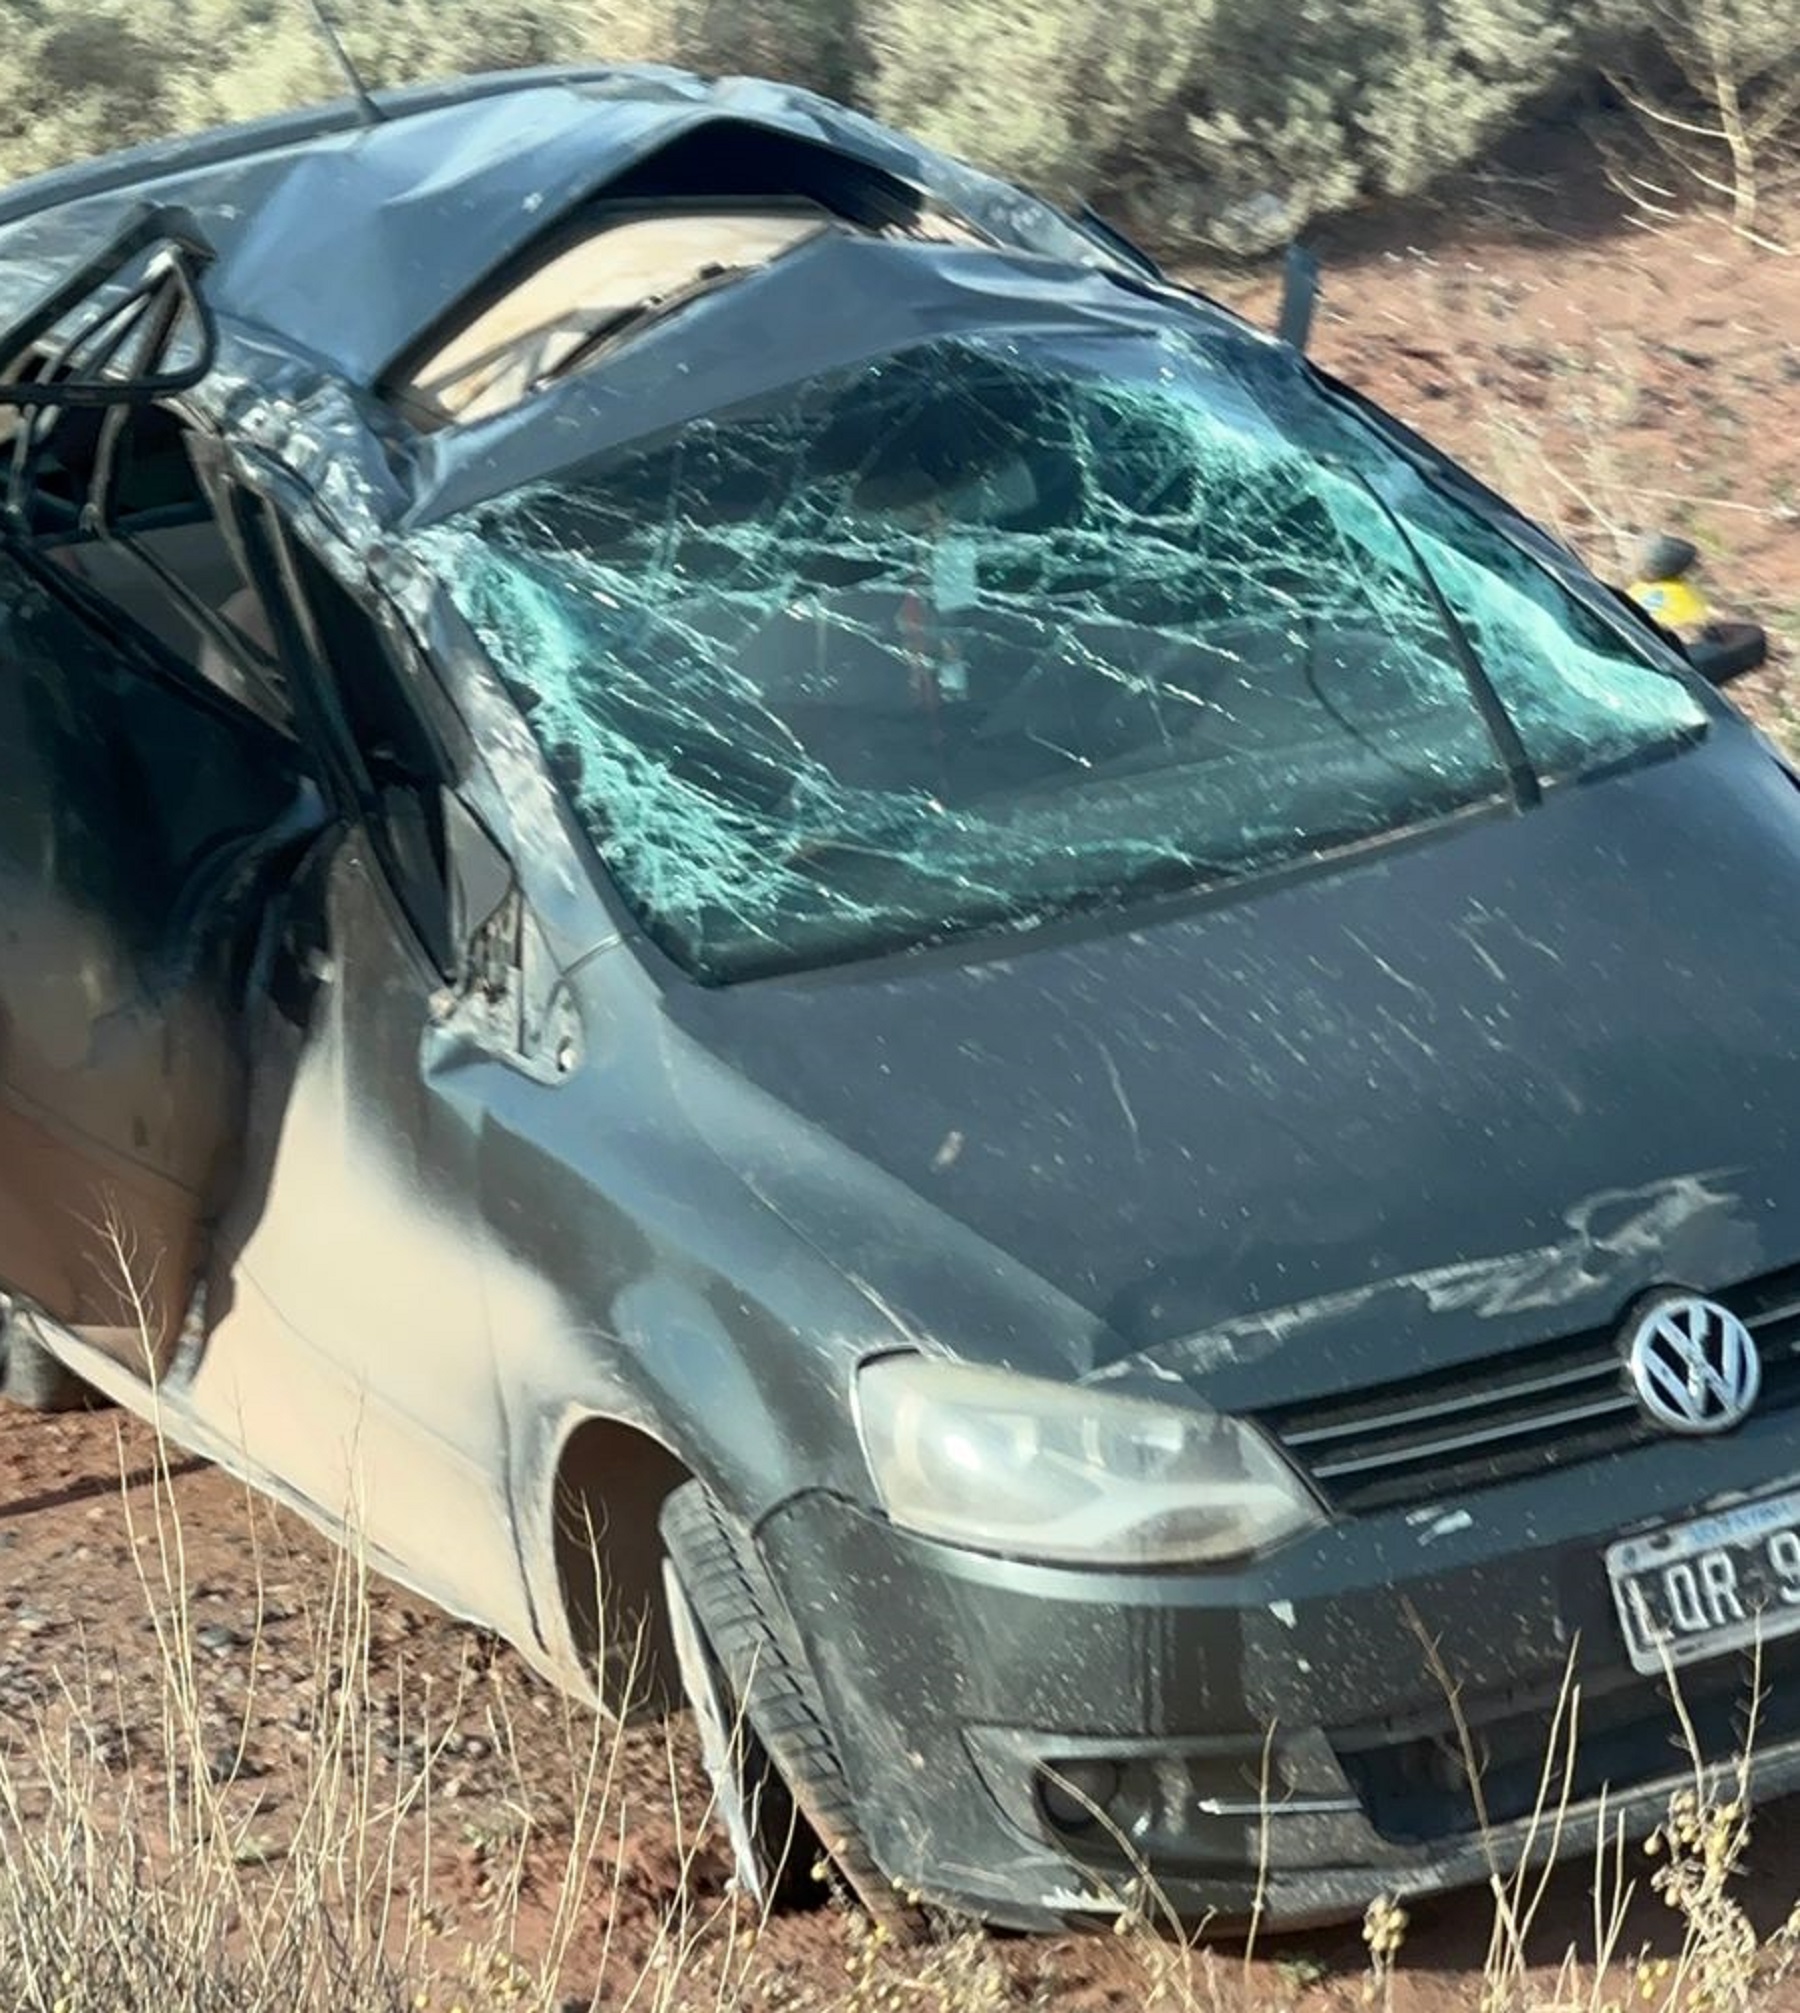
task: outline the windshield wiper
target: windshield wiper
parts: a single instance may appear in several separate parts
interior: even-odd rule
[[[1517,805],[1523,810],[1542,801],[1542,784],[1517,728],[1461,622],[1452,608],[1404,520],[1361,470],[1341,460],[1333,464],[1363,490],[1398,537],[1431,604],[1450,647],[1452,658],[1488,731]]]

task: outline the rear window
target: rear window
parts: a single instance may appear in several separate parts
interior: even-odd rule
[[[672,955],[714,980],[1128,906],[1153,894],[1228,882],[1434,823],[1506,797],[1511,785],[1445,604],[1509,708],[1536,766],[1563,774],[1669,743],[1704,726],[1695,700],[1490,529],[1425,486],[1369,433],[1298,399],[1292,366],[1239,340],[1126,333],[944,340],[818,378],[757,406],[696,421],[562,481],[485,506],[422,535],[430,556],[512,687],[627,900]]]

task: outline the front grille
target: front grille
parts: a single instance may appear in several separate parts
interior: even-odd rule
[[[1763,1755],[1800,1737],[1800,1651],[1792,1640],[1768,1646],[1760,1658],[1719,1658],[1681,1673],[1679,1709],[1664,1681],[1632,1677],[1610,1686],[1589,1681],[1577,1696],[1561,1697],[1555,1689],[1487,1700],[1466,1696],[1429,1722],[1405,1727],[1370,1725],[1330,1736],[1336,1755],[1377,1833],[1398,1844],[1430,1843],[1590,1801],[1606,1791],[1617,1797],[1650,1782],[1692,1772],[1695,1760],[1714,1765],[1735,1762],[1750,1744]],[[1479,1798],[1469,1773],[1472,1763],[1479,1782]]]
[[[1618,1323],[1417,1378],[1325,1396],[1257,1415],[1333,1508],[1362,1511],[1422,1502],[1567,1467],[1667,1437],[1641,1411],[1627,1377]],[[1764,1361],[1761,1411],[1800,1404],[1800,1266],[1713,1295],[1751,1328]]]

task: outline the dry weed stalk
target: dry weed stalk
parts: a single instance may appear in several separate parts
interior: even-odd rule
[[[270,1595],[257,1497],[244,1491],[256,1582],[242,1678],[223,1740],[197,1621],[189,1545],[154,1367],[146,1347],[154,1444],[149,1512],[137,1501],[124,1429],[117,1446],[123,1517],[160,1681],[154,1718],[133,1725],[122,1672],[84,1655],[0,1761],[0,2001],[13,2013],[454,2013],[561,2013],[571,2002],[577,1935],[599,1910],[608,1924],[585,1988],[593,1997],[610,1966],[635,1813],[622,1791],[627,1715],[565,1698],[556,1718],[560,1852],[548,1925],[535,1925],[529,1962],[517,1953],[528,1853],[541,1875],[547,1846],[516,1758],[547,1722],[520,1723],[515,1680],[464,1662],[448,1689],[400,1660],[386,1668],[372,1638],[371,1574],[361,1546],[339,1548],[327,1580],[300,1600],[305,1669],[295,1723],[305,1752],[267,1775],[282,1797],[277,1830],[261,1796],[236,1792],[274,1654],[267,1632]],[[753,1942],[733,1904],[692,1898],[703,1884],[691,1877],[712,1813],[685,1810],[672,1752],[666,1770],[680,1878],[639,1973],[609,2007],[644,2013],[735,2003]],[[473,1920],[447,1898],[437,1786],[470,1714],[484,1712],[492,1754],[512,1759],[510,1848]],[[144,1336],[150,1327],[133,1251],[115,1235],[115,1256]]]
[[[1615,65],[1609,79],[1633,115],[1661,170],[1676,179],[1673,188],[1644,166],[1608,148],[1608,172],[1615,186],[1652,224],[1673,221],[1692,192],[1727,203],[1736,235],[1769,251],[1786,250],[1762,228],[1771,197],[1793,186],[1800,149],[1800,12],[1787,0],[1654,0],[1637,22],[1674,73],[1673,86],[1659,86]]]
[[[157,1719],[133,1727],[121,1672],[90,1660],[67,1672],[23,1740],[0,1754],[0,1972],[10,2013],[416,2013],[554,2013],[604,2003],[608,2013],[716,2013],[771,2003],[759,1962],[767,1921],[739,1899],[708,1894],[695,1865],[715,1813],[688,1809],[672,1750],[653,1823],[673,1826],[680,1879],[644,1950],[623,1965],[614,1932],[624,1917],[634,1811],[625,1783],[627,1715],[607,1699],[562,1699],[554,1722],[569,1769],[554,1899],[527,1963],[520,1958],[520,1911],[541,1830],[515,1767],[507,1854],[473,1933],[458,1922],[438,1879],[439,1771],[464,1718],[480,1704],[497,1754],[516,1757],[529,1739],[514,1688],[465,1664],[445,1697],[403,1662],[388,1674],[373,1653],[368,1562],[352,1547],[301,1613],[309,1643],[308,1751],[288,1777],[280,1836],[256,1802],[233,1795],[262,1675],[273,1661],[262,1533],[246,1490],[258,1595],[237,1719],[222,1757],[196,1630],[188,1545],[167,1441],[157,1433],[150,1516],[134,1505],[125,1436],[118,1441],[122,1504],[162,1680]],[[1492,1922],[1477,1992],[1484,2013],[1750,2013],[1800,1968],[1800,1908],[1761,1946],[1735,1890],[1749,1838],[1751,1767],[1762,1682],[1757,1660],[1741,1757],[1728,1769],[1707,1766],[1673,1670],[1666,1675],[1692,1772],[1650,1845],[1651,1885],[1680,1925],[1673,1955],[1625,1954],[1627,1914],[1643,1883],[1622,1822],[1602,1812],[1592,1860],[1592,1950],[1569,1949],[1548,1976],[1532,1955],[1570,1817],[1583,1699],[1571,1651],[1531,1807],[1502,1854],[1484,1790],[1478,1742],[1441,1646],[1414,1614],[1425,1665],[1446,1698],[1488,1861]],[[1208,1927],[1182,1921],[1131,1838],[1090,1802],[1129,1873],[1117,1886],[1115,1936],[1131,1954],[1138,2000],[1148,2013],[1257,2013],[1268,1986],[1252,1967],[1265,1927],[1257,1906],[1235,1974],[1201,1944]],[[838,2013],[1001,2013],[1022,2003],[995,1946],[973,1929],[949,1930],[926,1952],[903,1952],[859,1915],[847,1914]],[[1399,1898],[1375,1902],[1364,1920],[1368,1999],[1397,2004],[1410,1920]],[[1273,1726],[1262,1751],[1259,1901],[1266,1896],[1277,1769]],[[381,1727],[408,1731],[419,1757],[410,1775],[381,1768]],[[605,1924],[581,1978],[573,1974],[579,1931],[598,1914]],[[607,1612],[599,1546],[590,1530],[597,1615]],[[624,1694],[636,1692],[640,1637]],[[125,1726],[123,1751],[104,1731]]]

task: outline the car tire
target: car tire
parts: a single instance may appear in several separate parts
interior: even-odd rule
[[[0,1301],[0,1401],[43,1414],[84,1409],[92,1400],[91,1388],[81,1381],[25,1329],[4,1301]]]
[[[914,1942],[926,1935],[926,1917],[881,1873],[862,1836],[811,1673],[755,1551],[702,1483],[689,1482],[670,1494],[661,1515],[670,1626],[685,1693],[695,1716],[721,1816],[731,1842],[740,1887],[761,1906],[814,1906],[828,1891],[817,1878],[817,1860],[824,1857],[874,1921],[896,1942]]]

